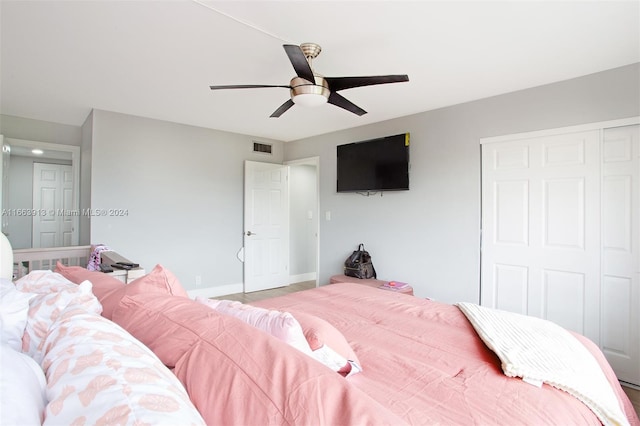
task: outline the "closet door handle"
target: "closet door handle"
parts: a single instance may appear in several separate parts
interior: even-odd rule
[[[247,231],[246,234],[247,236],[258,235],[250,231]]]

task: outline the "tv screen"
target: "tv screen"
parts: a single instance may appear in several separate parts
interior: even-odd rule
[[[337,192],[397,191],[398,190],[409,190],[409,132],[396,135],[337,146]]]

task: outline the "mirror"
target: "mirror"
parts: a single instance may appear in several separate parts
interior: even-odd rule
[[[2,149],[3,154],[2,167],[2,231],[8,238],[14,249],[79,245],[79,168],[80,148],[76,146],[57,144],[9,138],[4,138]]]

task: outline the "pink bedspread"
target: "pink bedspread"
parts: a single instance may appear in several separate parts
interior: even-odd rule
[[[253,303],[257,306],[288,311],[292,313],[305,312],[324,318],[343,333],[359,357],[364,371],[346,379],[352,384],[411,424],[515,424],[599,425],[599,420],[585,405],[567,393],[546,385],[539,388],[503,374],[497,356],[486,347],[466,318],[457,307],[401,294],[383,291],[356,284],[344,284],[332,285]],[[588,340],[581,338],[603,368],[631,425],[640,425],[640,421],[599,349]]]

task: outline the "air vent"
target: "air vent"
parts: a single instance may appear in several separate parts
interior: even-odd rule
[[[268,154],[272,154],[272,145],[255,142],[253,144],[253,151]]]

